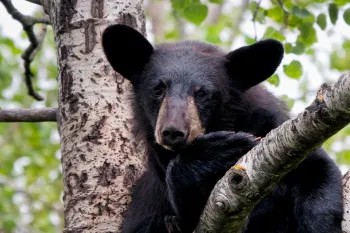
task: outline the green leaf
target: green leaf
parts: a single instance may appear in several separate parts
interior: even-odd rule
[[[305,52],[305,48],[304,44],[298,41],[297,41],[295,46],[292,48],[291,53],[293,53],[299,55],[303,54]]]
[[[223,0],[209,0],[209,2],[218,4],[222,4],[223,2]]]
[[[327,25],[326,15],[323,13],[319,15],[318,15],[317,19],[317,23],[319,27],[323,30],[325,30]]]
[[[279,23],[283,23],[284,21],[284,13],[280,6],[272,8],[267,11],[267,16],[274,20],[275,22]],[[252,3],[253,5],[253,2]]]
[[[292,12],[291,10],[292,14],[293,14],[301,18],[313,17],[312,16],[312,15],[309,11],[304,8],[301,8],[297,6],[293,6],[292,8]]]
[[[280,32],[273,28],[274,27],[269,26],[266,30],[263,36],[263,39],[272,38],[276,39],[280,41],[284,41],[285,40],[285,36],[280,33]]]
[[[338,14],[339,10],[337,5],[335,3],[331,3],[330,5],[329,3],[328,9],[330,20],[331,21],[333,25],[335,25],[338,18]]]
[[[350,8],[346,10],[343,15],[344,20],[349,26],[350,24]]]
[[[245,36],[245,40],[246,44],[251,45],[249,44],[253,44],[257,41],[255,39],[248,36]]]
[[[172,8],[179,10],[181,10],[188,6],[191,2],[191,0],[171,0]]]
[[[311,23],[304,23],[299,27],[300,33],[297,39],[300,43],[301,42],[306,46],[310,46],[317,41],[316,30],[313,28],[313,24]]]
[[[279,85],[280,81],[278,74],[274,74],[274,75],[270,77],[267,81],[271,84],[277,87]]]
[[[343,6],[347,4],[348,2],[349,4],[349,0],[334,0],[334,3],[338,6]]]
[[[185,18],[191,22],[198,25],[205,20],[206,17],[208,13],[208,9],[207,6],[204,5],[199,2],[195,2],[197,3],[192,3],[192,4],[185,8],[184,13]]]
[[[284,46],[285,52],[288,53],[286,54],[291,53],[292,49],[292,47],[293,47],[291,43],[285,43]]]
[[[284,65],[283,68],[285,74],[291,78],[295,79],[299,79],[301,76],[303,72],[302,66],[300,62],[296,60],[294,60],[288,65]]]

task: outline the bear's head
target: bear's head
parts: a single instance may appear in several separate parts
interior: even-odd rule
[[[135,102],[141,110],[138,114],[142,114],[145,119],[143,123],[147,124],[151,132],[148,132],[158,144],[170,150],[189,144],[199,135],[215,130],[220,112],[224,103],[228,98],[232,103],[232,96],[237,96],[238,103],[240,94],[270,77],[279,65],[283,56],[283,47],[280,42],[273,40],[264,40],[249,46],[243,47],[226,54],[216,46],[196,41],[187,41],[170,44],[163,44],[153,47],[144,36],[137,31],[125,25],[112,25],[103,32],[102,43],[104,51],[109,62],[114,69],[131,82],[134,88]]]

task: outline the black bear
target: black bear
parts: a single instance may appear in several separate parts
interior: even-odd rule
[[[226,53],[214,45],[193,41],[163,44],[153,47],[141,33],[125,25],[113,25],[106,29],[102,37],[102,43],[105,54],[113,69],[131,81],[134,93],[133,100],[133,112],[136,120],[134,134],[145,141],[148,158],[147,170],[134,187],[131,202],[122,227],[122,233],[162,233],[173,232],[192,233],[214,185],[236,161],[258,143],[255,137],[262,137],[288,119],[288,115],[283,104],[269,92],[258,84],[270,77],[279,65],[282,59],[284,51],[280,42],[273,40],[266,40]],[[300,166],[288,174],[255,208],[248,218],[243,233],[285,233],[289,232],[306,233],[340,233],[343,210],[342,199],[341,173],[336,165],[321,148],[309,155]]]

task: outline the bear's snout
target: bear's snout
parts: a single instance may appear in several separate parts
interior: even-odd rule
[[[205,130],[202,126],[199,115],[198,109],[192,96],[188,96],[188,97],[184,99],[167,97],[163,99],[159,111],[156,125],[155,134],[156,142],[160,145],[169,150],[174,150],[175,148],[179,148],[192,143],[193,140],[197,137],[204,134]]]

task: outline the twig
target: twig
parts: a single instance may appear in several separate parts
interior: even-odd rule
[[[26,49],[22,55],[22,59],[24,60],[25,78],[25,82],[28,90],[28,94],[33,97],[37,100],[43,100],[43,98],[37,93],[35,91],[33,87],[32,81],[32,77],[34,76],[30,69],[30,65],[39,49],[45,37],[46,33],[46,25],[44,25],[42,29],[42,31],[38,38],[35,38],[35,34],[34,37],[37,41],[35,42],[38,44],[34,44],[32,41],[33,38],[29,38],[31,42],[31,43],[27,49]]]
[[[22,56],[23,61],[24,59],[25,73],[25,77],[26,83],[28,90],[28,94],[32,96],[37,100],[44,100],[39,94],[34,91],[32,84],[32,74],[30,70],[30,63],[32,62],[33,58],[40,46],[44,38],[37,39],[34,33],[33,26],[38,23],[45,24],[50,24],[48,17],[41,18],[37,18],[21,14],[12,4],[11,0],[0,0],[3,4],[8,12],[13,18],[21,23],[29,39],[30,43],[29,47],[25,51]],[[40,34],[44,36],[46,34]],[[44,30],[46,31],[46,27]]]
[[[25,0],[27,1],[38,5],[42,5],[41,2],[41,0]]]
[[[175,19],[175,22],[177,27],[179,31],[179,39],[181,40],[185,40],[186,38],[185,26],[185,22],[183,21],[181,17],[179,17],[178,13],[175,11],[172,12]]]
[[[288,10],[284,7],[282,0],[279,0],[277,1],[284,13],[284,19],[285,27],[288,27],[289,14]]]
[[[41,109],[18,109],[0,110],[0,122],[56,122],[57,118],[56,117],[57,108],[45,108]]]
[[[210,196],[206,206],[202,214],[199,225],[197,226],[196,233],[213,233],[240,232],[248,216],[258,202],[290,171],[303,161],[309,153],[321,146],[323,142],[336,133],[350,122],[350,71],[340,77],[336,84],[329,86],[324,83],[318,91],[314,102],[294,119],[289,120],[276,129],[272,130],[261,142],[239,160],[234,167],[230,169],[221,180],[217,183]]]
[[[257,7],[254,12],[253,15],[252,21],[253,23],[255,36],[254,37],[255,41],[257,41],[257,34],[255,21],[257,16],[257,14],[260,8],[261,0],[259,0],[258,5],[257,3]]]

